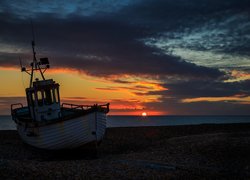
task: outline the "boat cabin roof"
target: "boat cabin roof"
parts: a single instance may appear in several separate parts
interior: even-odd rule
[[[45,80],[37,81],[33,82],[33,87],[29,88],[26,88],[26,92],[29,91],[40,90],[47,89],[51,89],[58,88],[59,86],[59,84],[54,81],[52,80],[54,79],[47,79],[49,80]]]

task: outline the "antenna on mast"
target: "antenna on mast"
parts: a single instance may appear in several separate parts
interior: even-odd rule
[[[31,18],[31,22],[32,34],[32,45],[35,46],[35,39],[34,28],[32,19]]]
[[[21,69],[22,73],[24,71],[28,74],[30,75],[30,89],[32,86],[33,79],[34,73],[34,71],[39,71],[41,76],[44,81],[45,79],[44,74],[47,69],[50,68],[49,62],[48,58],[40,58],[40,60],[41,61],[37,62],[35,48],[35,36],[33,22],[34,21],[30,20],[31,24],[32,32],[32,41],[31,41],[33,56],[33,60],[31,64],[30,63],[31,68],[32,69],[28,70],[24,67],[23,68],[22,63],[20,57],[19,58]],[[32,72],[29,72],[30,71]]]
[[[31,18],[31,22],[32,34],[32,40],[31,45],[32,43],[33,57],[33,63],[36,63],[34,64],[32,65],[34,66],[35,64],[35,68],[37,68],[37,62],[35,48],[35,36],[33,22]]]

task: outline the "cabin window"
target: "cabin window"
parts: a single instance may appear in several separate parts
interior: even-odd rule
[[[35,93],[33,91],[32,96],[32,101],[35,102]]]
[[[36,98],[35,97],[35,93],[33,91],[31,95],[32,99],[32,105],[35,105]]]
[[[41,106],[43,105],[43,95],[42,91],[37,91],[37,93],[38,105]]]
[[[58,89],[54,89],[54,102],[58,103],[59,101]]]
[[[53,93],[52,89],[48,89],[46,90],[45,91],[45,104],[48,105],[49,105],[53,103],[52,99]]]

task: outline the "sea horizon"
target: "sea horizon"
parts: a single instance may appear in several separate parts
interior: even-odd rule
[[[163,115],[145,116],[123,115],[108,115],[107,122],[107,128],[124,127],[132,127],[155,126],[167,126],[190,125],[213,124],[219,124],[242,123],[250,123],[250,115]],[[0,130],[14,130],[16,129],[15,124],[11,117],[11,115],[0,115]]]

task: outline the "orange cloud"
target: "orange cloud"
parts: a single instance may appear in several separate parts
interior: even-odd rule
[[[0,65],[0,70],[7,70],[12,71],[16,71],[20,70],[21,72],[21,68],[13,67],[1,67]]]
[[[238,94],[238,95],[223,97],[204,97],[192,98],[188,98],[181,100],[181,102],[186,103],[204,102],[228,102],[240,104],[250,104],[250,96],[247,96],[243,94]]]
[[[239,81],[250,80],[250,75],[249,73],[244,71],[232,70],[230,75],[231,75],[232,78],[231,79],[224,81],[227,82],[234,82]]]

